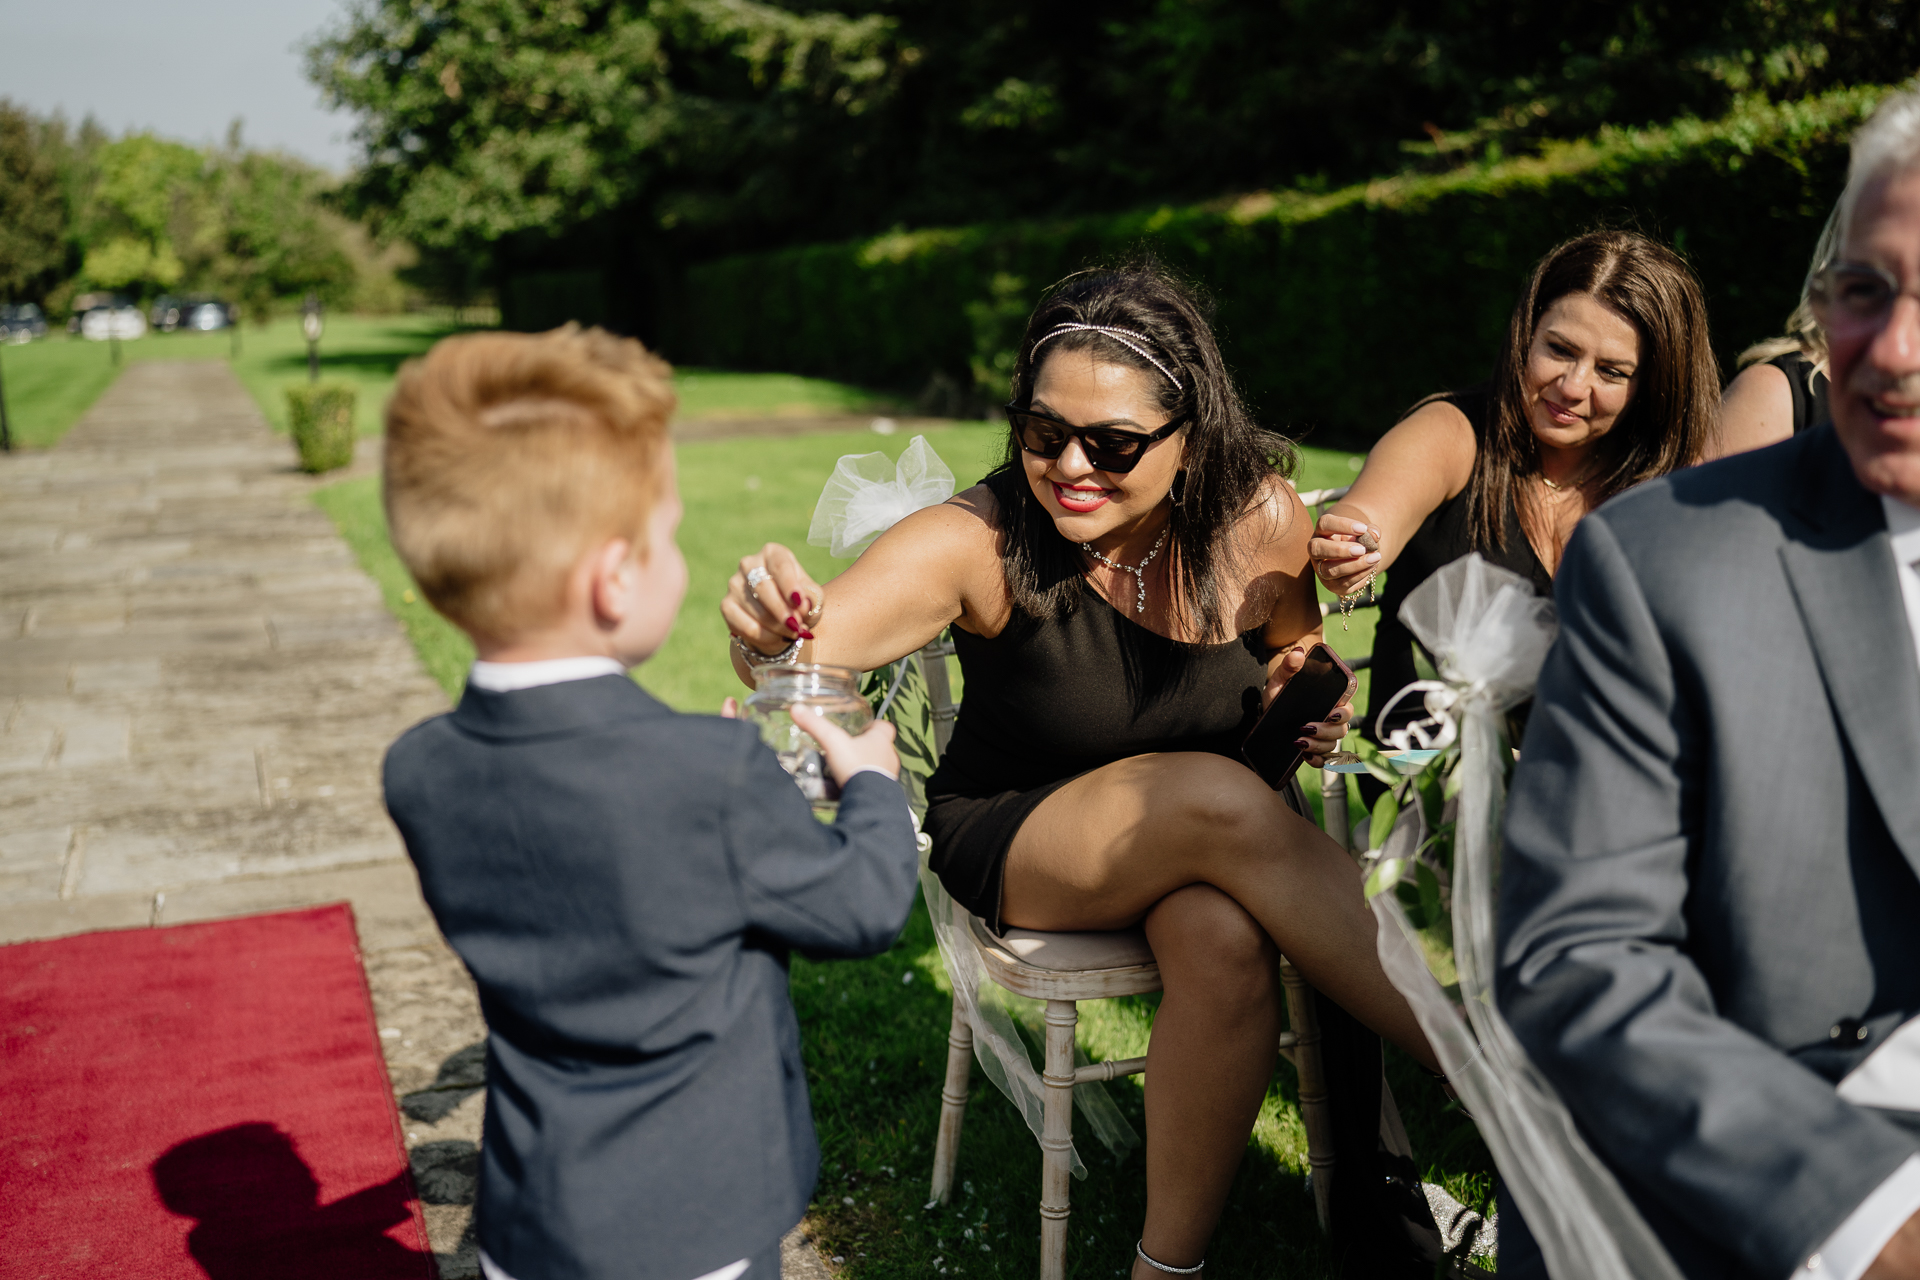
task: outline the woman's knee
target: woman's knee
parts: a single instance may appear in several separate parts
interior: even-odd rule
[[[1243,998],[1263,998],[1277,986],[1278,950],[1260,924],[1232,897],[1211,885],[1194,884],[1167,896],[1149,912],[1144,925],[1167,986],[1174,990],[1190,983],[1203,990],[1238,993]]]
[[[1207,850],[1223,853],[1257,853],[1272,849],[1282,836],[1282,828],[1294,814],[1279,797],[1247,767],[1221,757],[1195,756],[1181,771],[1181,776],[1165,789],[1170,803],[1178,809],[1174,820]]]

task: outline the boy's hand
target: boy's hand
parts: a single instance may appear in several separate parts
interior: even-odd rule
[[[851,735],[816,709],[805,706],[793,706],[790,713],[795,724],[819,743],[829,772],[836,783],[844,786],[857,771],[874,766],[897,780],[901,766],[894,747],[895,731],[893,724],[878,720],[859,735]]]

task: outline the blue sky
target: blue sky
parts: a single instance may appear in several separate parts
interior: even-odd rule
[[[351,165],[350,117],[324,112],[316,89],[302,76],[297,43],[340,20],[346,7],[337,0],[0,0],[0,95],[42,114],[59,108],[75,123],[90,113],[116,135],[133,128],[196,144],[222,140],[233,117],[242,117],[249,145],[286,150],[338,172]]]

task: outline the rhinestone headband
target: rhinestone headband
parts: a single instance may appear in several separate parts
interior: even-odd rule
[[[1055,326],[1035,342],[1032,350],[1036,353],[1045,342],[1055,337],[1074,332],[1095,332],[1106,336],[1128,348],[1149,362],[1165,376],[1179,392],[1185,388],[1166,365],[1153,355],[1146,345],[1152,341],[1148,336],[1135,331],[1106,326],[1069,322]]]

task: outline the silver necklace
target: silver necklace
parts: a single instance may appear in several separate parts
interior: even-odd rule
[[[1131,574],[1135,577],[1137,585],[1136,613],[1144,613],[1146,594],[1144,579],[1144,571],[1161,550],[1170,531],[1170,525],[1163,531],[1151,550],[1137,566],[1128,566],[1111,559],[1093,548],[1089,542],[1082,542],[1083,550],[1107,567]]]

